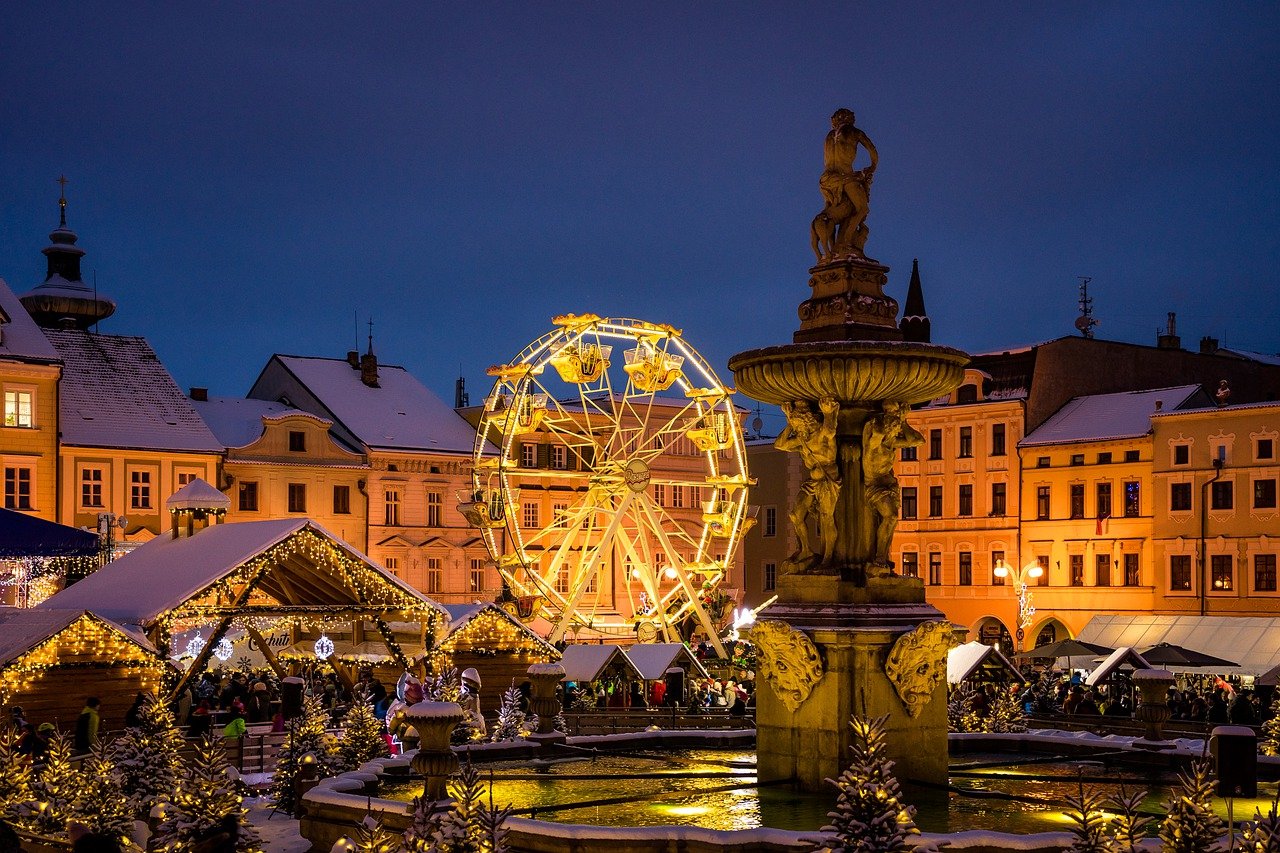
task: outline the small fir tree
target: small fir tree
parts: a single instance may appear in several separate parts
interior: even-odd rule
[[[383,828],[380,822],[369,813],[357,827],[353,837],[346,839],[346,849],[354,853],[398,853],[402,849],[399,836]]]
[[[72,816],[75,821],[86,826],[92,832],[107,834],[116,837],[130,837],[134,826],[133,812],[121,786],[120,775],[111,758],[111,744],[100,738],[92,747],[89,755],[83,762],[80,773],[80,782],[72,808]]]
[[[985,721],[984,731],[992,733],[1021,733],[1026,731],[1024,707],[1019,700],[1016,686],[1006,685],[997,690],[988,716]]]
[[[1280,756],[1280,689],[1276,689],[1270,711],[1270,718],[1262,724],[1262,737],[1259,743],[1260,753],[1267,756]]]
[[[367,694],[362,694],[354,700],[343,721],[344,731],[339,748],[344,768],[355,769],[371,759],[387,757],[391,754],[383,735],[385,731],[385,725],[375,717]]]
[[[1264,816],[1257,810],[1253,820],[1244,822],[1242,826],[1240,849],[1243,853],[1280,853],[1280,817],[1277,800],[1273,800],[1268,814]]]
[[[963,733],[973,731],[977,718],[973,711],[974,690],[971,685],[962,682],[949,693],[947,708],[948,732]]]
[[[886,717],[871,719],[854,716],[851,721],[853,732],[853,761],[837,780],[829,780],[839,791],[834,810],[828,813],[831,823],[822,828],[822,832],[834,834],[834,838],[820,839],[817,850],[833,853],[905,853],[914,847],[907,839],[920,833],[914,822],[915,808],[901,801],[901,790],[892,770],[894,762],[887,758]]]
[[[318,697],[309,697],[304,700],[302,713],[288,723],[286,740],[279,751],[271,792],[278,809],[294,817],[300,813],[300,804],[297,797],[297,783],[310,756],[314,763],[315,778],[325,778],[340,769],[341,761],[335,740],[325,729],[329,717]]]
[[[134,816],[146,817],[155,803],[172,791],[175,786],[181,763],[180,754],[186,742],[178,730],[172,713],[166,704],[149,696],[140,709],[139,725],[125,729],[124,733],[113,741],[109,755],[119,775],[120,784]]]
[[[404,836],[405,847],[408,853],[503,853],[507,850],[504,823],[510,815],[510,808],[496,809],[485,802],[485,786],[478,769],[469,762],[460,768],[457,778],[450,783],[451,803],[447,809],[436,810],[433,802],[419,798],[415,800],[413,821]]]
[[[461,683],[456,667],[449,667],[441,671],[424,686],[424,694],[427,700],[441,702],[459,702],[461,695]]]
[[[19,807],[31,800],[31,766],[26,757],[17,751],[17,736],[7,728],[0,728],[0,819],[8,821],[16,821],[19,815]]]
[[[248,812],[228,773],[229,762],[220,738],[207,734],[196,746],[194,757],[179,779],[175,789],[168,799],[165,817],[157,828],[153,841],[155,849],[166,853],[190,850],[196,839],[208,837],[233,822],[238,828],[235,853],[262,853],[261,839],[248,820]]]
[[[1213,788],[1207,761],[1196,761],[1189,770],[1179,774],[1180,786],[1174,790],[1170,799],[1165,805],[1166,813],[1159,832],[1163,853],[1206,853],[1215,849],[1226,830],[1224,823],[1212,809]]]
[[[60,732],[56,732],[49,740],[45,766],[36,775],[32,783],[32,795],[37,804],[32,814],[33,826],[43,832],[60,834],[66,831],[68,819],[72,817],[72,805],[81,786],[79,775],[72,765],[72,742],[66,735]]]
[[[1099,791],[1092,789],[1085,789],[1081,780],[1078,795],[1066,797],[1070,808],[1067,815],[1071,822],[1070,830],[1074,839],[1072,844],[1064,853],[1111,853],[1112,843],[1107,831],[1107,820],[1103,810],[1106,798]]]
[[[494,725],[490,740],[494,742],[513,740],[526,736],[529,732],[525,713],[520,708],[521,692],[514,684],[504,693],[499,707],[498,718]]]
[[[1105,805],[1115,814],[1109,827],[1113,838],[1115,853],[1138,853],[1139,843],[1145,839],[1152,819],[1140,813],[1140,808],[1148,792],[1144,789],[1130,795],[1122,785],[1119,793],[1111,796]]]

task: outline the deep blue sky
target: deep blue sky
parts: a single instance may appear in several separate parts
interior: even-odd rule
[[[1280,242],[1280,5],[1272,3],[1024,3],[316,4],[312,3],[124,4],[7,4],[0,13],[0,275],[19,293],[42,281],[45,237],[56,223],[57,175],[67,173],[70,221],[88,252],[84,267],[121,306],[102,330],[147,336],[181,384],[242,395],[272,352],[340,356],[356,342],[355,317],[375,319],[375,347],[383,360],[406,365],[447,399],[460,366],[475,400],[488,388],[483,372],[548,329],[551,315],[572,310],[671,322],[720,369],[735,351],[789,341],[811,262],[807,224],[820,207],[821,142],[833,109],[849,105],[882,154],[871,201],[869,253],[892,267],[889,291],[902,300],[913,256],[920,258],[935,340],[976,351],[1072,334],[1079,274],[1092,276],[1099,336],[1149,343],[1171,309],[1187,346],[1210,334],[1237,348],[1280,351],[1275,294]]]

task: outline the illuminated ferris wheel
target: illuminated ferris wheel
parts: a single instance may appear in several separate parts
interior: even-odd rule
[[[489,368],[496,381],[486,400],[477,435],[471,491],[460,495],[462,513],[480,530],[508,589],[523,606],[523,616],[544,615],[553,623],[552,642],[579,628],[678,642],[680,625],[692,618],[718,648],[715,593],[751,520],[746,502],[749,482],[742,434],[732,392],[672,326],[588,314],[555,317],[555,330],[532,342],[509,363]]]

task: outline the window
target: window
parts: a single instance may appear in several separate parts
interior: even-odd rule
[[[1136,450],[1126,450],[1124,456],[1124,461],[1129,463],[1140,461],[1140,451]]]
[[[135,471],[130,472],[130,505],[133,510],[150,509],[152,505],[151,494],[152,484],[150,471]]]
[[[481,559],[471,559],[469,573],[469,592],[484,592],[486,582],[484,561]]]
[[[1071,484],[1069,488],[1069,517],[1072,519],[1080,519],[1084,518],[1085,510],[1085,488],[1083,484]]]
[[[991,501],[990,516],[1005,516],[1007,511],[1006,484],[1002,483],[993,483],[991,489]]]
[[[1101,587],[1107,587],[1111,586],[1111,574],[1112,564],[1110,554],[1097,554],[1095,557],[1095,585]]]
[[[566,595],[570,592],[569,585],[569,572],[568,567],[562,565],[557,574],[555,581],[555,585],[556,591],[562,595]]]
[[[250,481],[246,482],[240,482],[238,490],[238,507],[241,512],[257,512],[259,507],[258,496],[258,489],[259,485],[257,482]]]
[[[902,573],[904,577],[919,578],[919,568],[918,553],[914,551],[904,551],[902,554]]]
[[[969,484],[961,484],[958,488],[958,515],[964,517],[973,516],[973,486]]]
[[[1210,508],[1214,510],[1231,510],[1233,507],[1233,481],[1226,481],[1212,482],[1210,490]]]
[[[906,519],[916,519],[918,515],[917,492],[916,487],[903,487],[901,490],[901,518]]]
[[[942,429],[932,429],[929,434],[929,459],[934,460],[942,458]]]
[[[550,458],[551,468],[559,470],[564,470],[568,468],[568,449],[563,445],[551,445]]]
[[[1124,585],[1131,587],[1141,586],[1141,582],[1139,560],[1139,554],[1135,553],[1126,553],[1123,555],[1124,577]]]
[[[1096,506],[1096,516],[1099,520],[1112,517],[1112,484],[1109,482],[1099,482],[1096,486],[1095,492]]]
[[[1277,481],[1273,479],[1260,479],[1253,482],[1253,509],[1275,509],[1277,505]]]
[[[1125,481],[1123,485],[1125,502],[1124,511],[1125,517],[1140,517],[1140,483],[1137,481]]]
[[[913,445],[901,448],[901,461],[906,462],[913,462],[918,461],[918,456],[917,447]]]
[[[1036,467],[1042,468],[1046,468],[1050,467],[1050,457],[1046,456],[1037,457],[1037,463]]]
[[[991,566],[992,570],[991,581],[991,586],[1001,586],[1005,585],[1005,578],[997,576],[994,572],[995,568],[1004,562],[1005,552],[1001,550],[991,551]]]
[[[958,565],[959,569],[958,580],[959,585],[966,586],[972,586],[973,581],[972,570],[972,553],[967,551],[961,551],[958,555]]]
[[[1190,511],[1192,508],[1192,484],[1188,483],[1172,483],[1170,486],[1170,511]]]
[[[685,498],[684,487],[680,485],[673,485],[671,488],[671,506],[674,508],[683,508],[685,505]]]
[[[532,468],[536,467],[537,457],[537,445],[533,443],[522,443],[520,449],[521,457],[520,466],[526,468]]]
[[[442,514],[443,510],[442,495],[440,492],[430,491],[426,493],[427,511],[427,526],[432,527],[439,527],[443,525]]]
[[[1257,439],[1255,443],[1255,459],[1259,461],[1267,460],[1271,460],[1275,458],[1275,447],[1273,439],[1268,438],[1264,439]]]
[[[1170,591],[1188,591],[1192,590],[1191,575],[1191,555],[1171,555],[1170,560]]]
[[[1041,569],[1041,573],[1039,577],[1035,579],[1035,586],[1049,586],[1049,559],[1047,555],[1037,555],[1035,558]]]
[[[1215,592],[1229,592],[1233,590],[1233,557],[1229,555],[1211,555],[1210,574],[1211,590]]]
[[[958,456],[961,458],[968,458],[973,456],[972,427],[965,426],[959,428],[959,441]]]
[[[1050,517],[1050,486],[1039,486],[1037,489],[1037,507],[1036,516],[1038,520],[1044,520]]]
[[[33,413],[33,401],[34,393],[29,390],[14,390],[6,389],[4,393],[4,426],[9,427],[34,428]]]
[[[1006,455],[1006,426],[1002,423],[996,423],[991,426],[992,431],[991,435],[992,439],[991,452],[991,456],[1002,456]]]
[[[5,482],[4,505],[6,509],[15,510],[32,510],[32,472],[30,467],[15,466],[5,466],[4,472]]]
[[[943,513],[943,486],[931,486],[929,490],[929,517],[941,517]]]
[[[1084,454],[1072,454],[1070,458],[1070,466],[1083,466],[1085,463],[1085,459]]]
[[[764,508],[764,522],[762,535],[766,537],[774,537],[777,533],[777,508],[774,506],[768,506]]]
[[[1173,447],[1173,465],[1189,465],[1189,456],[1190,446],[1187,444],[1178,444]]]
[[[306,488],[305,484],[295,483],[288,483],[288,511],[291,513],[306,513]]]
[[[306,436],[304,431],[289,431],[288,435],[289,449],[290,452],[305,452],[306,448]]]
[[[384,494],[384,524],[390,526],[397,526],[401,524],[400,508],[401,504],[400,494],[398,490],[386,490]]]
[[[977,386],[971,383],[960,386],[956,393],[956,404],[969,404],[977,401]]]
[[[81,506],[87,508],[103,508],[102,489],[103,472],[101,468],[84,468],[81,472]]]
[[[1277,592],[1277,559],[1275,554],[1254,554],[1254,592]]]
[[[429,557],[427,560],[427,569],[426,576],[428,593],[439,593],[443,592],[444,582],[442,562],[441,558]]]
[[[350,514],[350,487],[346,485],[335,485],[333,488],[333,514]]]
[[[1083,555],[1079,554],[1069,555],[1069,567],[1070,575],[1069,582],[1071,586],[1076,587],[1084,586],[1083,559]]]
[[[397,575],[398,565],[398,558],[392,557],[388,557],[384,559],[385,568],[393,575]]]
[[[776,563],[765,563],[763,566],[763,591],[771,591],[776,588],[777,568]]]
[[[1097,464],[1101,465],[1106,464],[1112,464],[1112,452],[1099,452],[1097,458]]]
[[[178,472],[176,475],[177,488],[180,489],[197,479],[197,473],[193,472]]]
[[[535,502],[524,502],[522,505],[522,527],[526,529],[533,529],[539,527],[539,505]]]
[[[929,574],[928,583],[933,586],[940,586],[942,583],[942,561],[940,552],[929,552],[929,559],[928,570]]]

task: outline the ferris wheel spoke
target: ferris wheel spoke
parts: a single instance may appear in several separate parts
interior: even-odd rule
[[[716,629],[699,601],[700,592],[694,589],[683,565],[673,565],[676,575],[675,579],[686,595],[689,603],[697,615],[700,624],[720,657],[724,657],[725,653]],[[654,528],[660,539],[665,543],[670,543],[666,530],[659,524],[655,523]],[[651,512],[651,506],[643,505],[644,511]]]
[[[600,540],[586,553],[590,555],[579,567],[570,580],[570,588],[564,611],[559,621],[549,637],[550,641],[554,643],[562,639],[567,628],[575,615],[577,607],[589,585],[589,581],[599,569],[600,554],[610,552],[618,530],[636,493],[627,490],[623,493],[619,502],[612,510],[614,516],[601,535]]]

